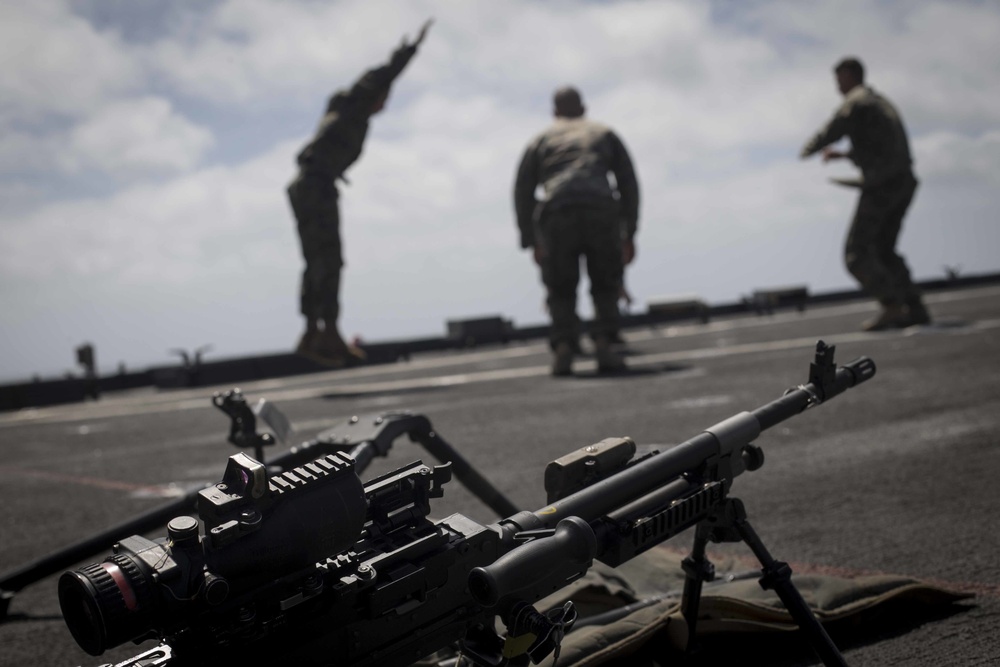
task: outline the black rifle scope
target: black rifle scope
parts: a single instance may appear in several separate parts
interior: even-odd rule
[[[240,597],[241,593],[271,581],[275,572],[288,573],[285,582],[296,582],[295,573],[309,573],[320,560],[340,553],[352,546],[363,532],[367,509],[364,487],[356,473],[354,461],[348,455],[332,454],[269,478],[263,465],[243,453],[231,457],[222,482],[201,491],[197,500],[198,515],[205,531],[199,530],[199,520],[189,516],[174,517],[167,526],[167,537],[154,541],[135,535],[120,541],[106,560],[63,574],[58,583],[60,605],[70,631],[81,648],[94,657],[127,641],[168,634],[202,612],[212,612],[214,621],[239,613],[239,604],[225,604]]]

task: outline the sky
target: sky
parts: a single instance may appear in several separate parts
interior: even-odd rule
[[[895,102],[908,126],[920,187],[898,244],[916,279],[942,278],[947,266],[965,275],[997,272],[1000,243],[1000,5],[990,0],[820,0],[549,2],[470,0],[216,0],[181,2],[154,0],[0,0],[0,380],[57,376],[74,369],[76,345],[91,342],[102,373],[175,363],[174,350],[211,346],[206,360],[291,351],[303,327],[297,299],[303,259],[285,189],[295,174],[294,156],[312,135],[329,96],[387,58],[400,41],[434,18],[428,38],[394,87],[386,110],[373,118],[364,151],[341,190],[341,225],[346,265],[341,290],[343,334],[371,342],[445,334],[447,320],[499,314],[523,326],[546,322],[537,268],[519,245],[512,205],[513,176],[526,143],[551,122],[551,93],[566,83],[581,89],[589,117],[614,127],[633,157],[642,190],[636,261],[626,274],[636,313],[650,300],[695,295],[710,303],[730,303],[761,288],[805,284],[814,293],[855,286],[842,263],[842,245],[857,193],[828,181],[855,173],[851,164],[799,160],[798,151],[840,104],[831,68],[845,54],[862,58],[871,85]],[[581,285],[581,313],[589,313],[586,282]]]

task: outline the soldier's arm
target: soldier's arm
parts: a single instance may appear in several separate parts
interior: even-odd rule
[[[832,119],[810,139],[801,150],[800,157],[804,159],[814,154],[847,135],[851,126],[854,106],[846,102],[834,115]]]
[[[408,43],[405,35],[400,46],[393,52],[388,67],[389,73],[394,80],[402,71],[416,52],[418,48],[425,38],[433,20],[429,19],[421,28],[416,38],[412,43]]]
[[[614,132],[610,133],[613,150],[613,169],[620,197],[621,214],[625,227],[625,240],[630,240],[636,235],[639,206],[639,187],[633,164],[628,152],[621,140]]]
[[[528,248],[535,246],[534,214],[537,204],[535,193],[538,184],[537,161],[535,153],[536,143],[535,141],[525,150],[516,175],[514,191],[514,205],[517,224],[520,232],[520,248]]]
[[[428,20],[422,27],[415,40],[409,44],[405,36],[400,46],[393,51],[388,62],[367,71],[354,83],[350,90],[349,95],[359,103],[360,108],[366,108],[374,104],[382,95],[386,94],[394,81],[401,73],[416,53],[419,46],[426,36],[432,21]]]

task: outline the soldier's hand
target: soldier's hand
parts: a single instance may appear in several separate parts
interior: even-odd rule
[[[409,45],[414,48],[418,47],[422,42],[426,36],[429,29],[433,22],[433,19],[428,19],[423,25],[420,30],[414,42]],[[406,39],[404,36],[404,45],[406,45]]]
[[[618,300],[624,302],[627,308],[631,306],[633,302],[633,298],[623,283],[620,287],[619,291]]]
[[[847,154],[841,151],[837,150],[828,147],[823,150],[823,161],[828,162],[832,160],[846,158]]]
[[[623,265],[628,265],[634,260],[636,253],[635,244],[633,240],[626,240],[622,242],[622,259]]]
[[[545,258],[547,257],[547,252],[545,248],[540,244],[536,243],[533,247],[533,258],[536,263],[540,266]]]

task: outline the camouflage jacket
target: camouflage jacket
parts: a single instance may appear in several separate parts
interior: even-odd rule
[[[380,96],[387,93],[394,79],[399,75],[416,52],[416,48],[412,45],[400,47],[393,53],[389,62],[366,72],[347,90],[338,91],[330,98],[326,111],[313,138],[296,157],[302,173],[327,178],[331,184],[345,172],[360,156],[368,128],[368,122],[375,104]]]
[[[544,211],[570,206],[582,206],[617,208],[620,214],[625,238],[631,239],[636,232],[639,202],[639,188],[631,160],[624,145],[614,132],[604,125],[582,118],[557,118],[553,124],[529,144],[520,163],[514,189],[514,205],[523,248],[534,246],[535,224]],[[539,183],[544,188],[544,199],[536,200],[535,191]],[[609,174],[613,174],[615,187],[610,183]]]
[[[843,103],[828,123],[803,148],[801,154],[804,158],[815,153],[845,136],[850,137],[851,149],[847,156],[863,171],[864,187],[876,187],[901,174],[911,172],[912,160],[906,131],[899,113],[891,103],[868,86],[858,85],[846,95]]]

